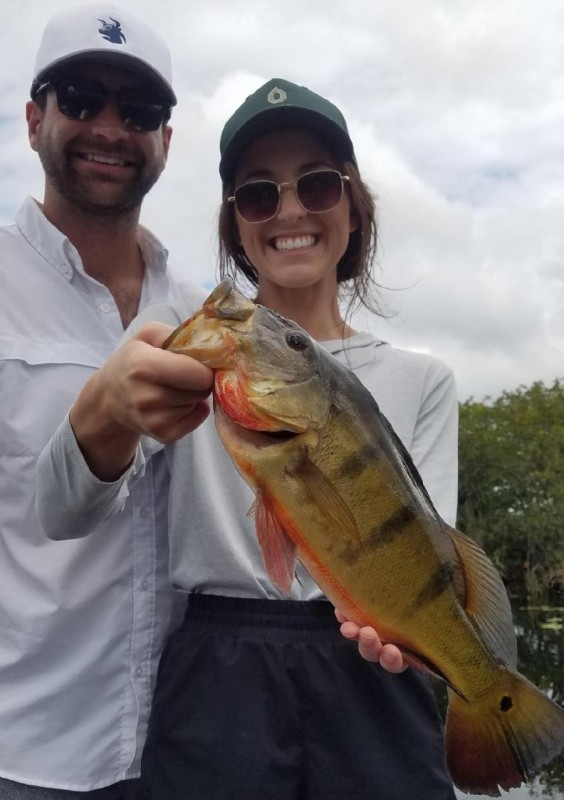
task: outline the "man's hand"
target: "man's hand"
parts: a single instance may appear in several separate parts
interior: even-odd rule
[[[92,472],[101,480],[110,481],[117,479],[131,462],[141,435],[145,434],[164,444],[176,441],[192,431],[202,423],[209,413],[208,399],[213,381],[213,372],[199,362],[186,356],[161,349],[161,345],[174,328],[157,322],[144,325],[132,338],[122,345],[86,383],[70,413],[70,421],[79,445]]]

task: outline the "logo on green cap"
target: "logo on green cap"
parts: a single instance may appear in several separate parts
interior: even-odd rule
[[[284,102],[287,98],[287,94],[284,90],[277,87],[275,87],[267,94],[267,101],[271,104],[276,105]]]

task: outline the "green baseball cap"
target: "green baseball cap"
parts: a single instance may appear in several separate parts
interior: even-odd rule
[[[257,137],[272,130],[289,127],[304,129],[318,135],[338,157],[356,163],[353,145],[349,135],[345,119],[339,109],[329,101],[305,87],[297,85],[284,79],[273,78],[248,97],[229,119],[224,126],[220,140],[220,160],[219,171],[224,184],[231,179],[237,161],[243,150]]]

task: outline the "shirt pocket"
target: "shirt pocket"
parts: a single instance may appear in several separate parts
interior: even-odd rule
[[[96,351],[93,346],[82,343],[38,342],[0,337],[0,458],[4,457],[39,454],[69,410],[83,385],[104,360],[106,355]]]

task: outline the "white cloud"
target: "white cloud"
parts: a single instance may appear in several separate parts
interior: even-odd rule
[[[399,314],[392,321],[370,320],[381,336],[398,345],[428,351],[448,361],[456,372],[461,397],[491,395],[537,380],[564,377],[564,212],[564,53],[559,36],[564,24],[564,7],[559,0],[497,0],[430,0],[422,5],[409,0],[288,0],[283,4],[260,0],[164,0],[123,0],[123,4],[150,22],[167,38],[173,55],[176,89],[181,102],[173,114],[174,135],[168,167],[144,205],[143,219],[169,246],[174,264],[194,280],[212,282],[215,278],[215,224],[221,190],[217,167],[221,126],[239,103],[262,82],[278,75],[309,86],[336,101],[347,117],[362,172],[378,196],[381,240],[377,267],[380,282],[393,288],[384,298]],[[0,9],[0,79],[3,101],[0,119],[1,221],[9,221],[26,193],[42,196],[42,172],[28,145],[24,113],[36,47],[47,18],[70,3],[66,0],[20,0],[17,15],[8,3]]]

